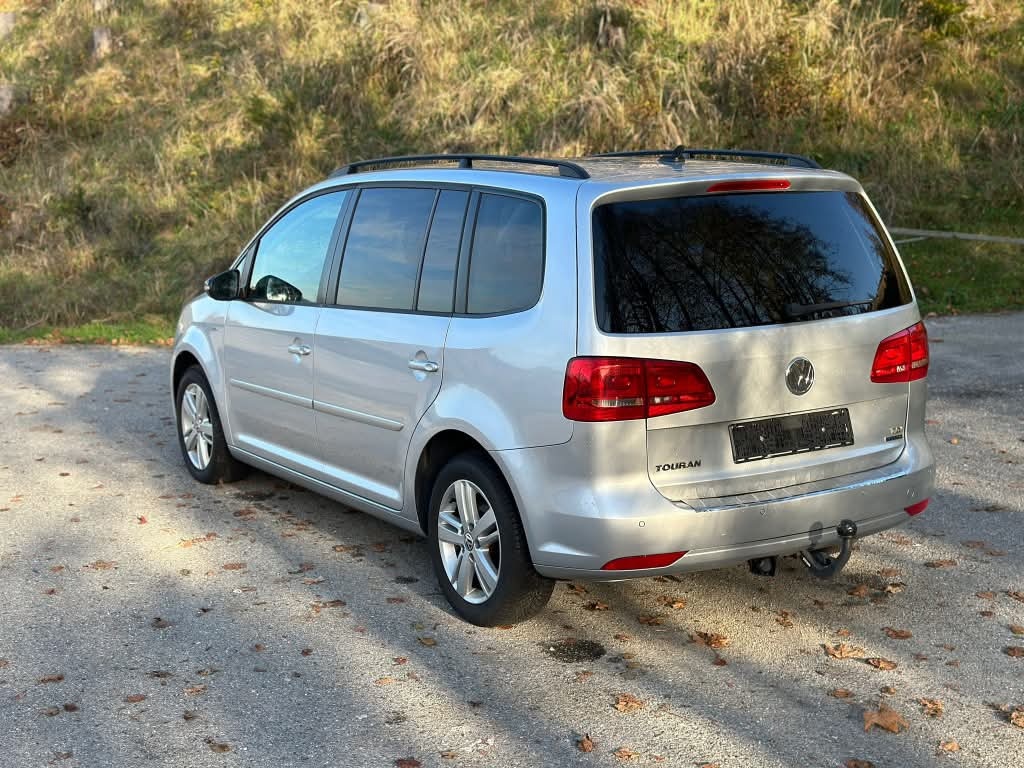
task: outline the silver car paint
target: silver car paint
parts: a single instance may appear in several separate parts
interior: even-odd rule
[[[516,190],[543,198],[546,206],[546,266],[541,301],[527,312],[491,317],[452,317],[442,351],[434,344],[441,368],[425,391],[408,384],[421,374],[402,368],[399,350],[365,352],[374,345],[364,339],[363,361],[347,360],[344,343],[317,338],[334,347],[318,372],[312,400],[354,413],[309,409],[330,450],[304,465],[287,453],[262,455],[241,444],[232,407],[220,408],[231,450],[243,460],[410,530],[420,530],[411,478],[430,438],[449,429],[465,433],[487,449],[507,479],[518,504],[537,571],[555,577],[622,578],[713,567],[757,556],[786,553],[836,542],[834,525],[845,516],[858,521],[864,535],[907,520],[902,508],[930,494],[934,471],[923,428],[926,384],[878,385],[874,398],[852,393],[858,408],[858,432],[871,435],[902,412],[907,427],[902,448],[858,446],[859,455],[802,466],[797,456],[762,462],[739,481],[708,463],[708,474],[673,476],[656,488],[649,467],[669,427],[704,425],[734,418],[725,377],[710,373],[720,401],[708,409],[661,418],[667,429],[642,421],[575,425],[561,415],[561,391],[566,361],[577,353],[683,358],[714,368],[716,359],[727,365],[730,351],[752,361],[763,399],[746,403],[748,417],[774,415],[836,404],[850,385],[836,372],[851,344],[858,360],[882,338],[919,320],[916,302],[887,312],[793,325],[686,335],[684,358],[676,338],[604,335],[595,324],[590,242],[590,211],[600,202],[702,191],[713,180],[785,176],[796,189],[842,189],[863,195],[858,183],[839,173],[692,161],[672,174],[650,166],[603,162],[601,175],[588,182],[508,171],[415,169],[364,174],[321,182],[290,201],[326,188],[395,180]],[[183,309],[174,353],[191,352],[204,366],[219,405],[236,395],[222,370],[224,306],[203,295]],[[815,354],[820,399],[795,404],[778,375],[779,361],[802,351]],[[689,553],[670,568],[609,574],[599,567],[615,557],[677,550]],[[425,316],[367,312],[397,318],[386,336],[394,342],[407,327],[410,341],[402,351],[413,354],[431,345],[416,342],[416,326]],[[400,412],[372,399],[368,393],[400,381],[416,404]],[[352,444],[332,434],[341,421],[355,423],[364,440]],[[371,357],[363,391],[350,391],[345,378]],[[707,433],[706,455],[721,458],[722,444]],[[350,310],[327,307],[328,326]]]

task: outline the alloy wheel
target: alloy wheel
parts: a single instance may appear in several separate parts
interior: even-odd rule
[[[213,427],[211,419],[209,402],[201,386],[196,383],[190,383],[183,392],[180,410],[180,427],[186,453],[193,466],[200,470],[205,470],[211,460],[213,449]]]
[[[439,508],[437,534],[442,563],[451,586],[462,599],[475,604],[483,603],[492,595],[499,582],[501,563],[500,534],[495,514],[488,499],[478,486],[465,479],[455,481],[445,491]]]

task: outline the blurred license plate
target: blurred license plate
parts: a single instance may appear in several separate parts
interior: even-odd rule
[[[785,455],[822,450],[855,444],[848,408],[838,409],[777,417],[750,422],[732,424],[729,428],[735,464]]]

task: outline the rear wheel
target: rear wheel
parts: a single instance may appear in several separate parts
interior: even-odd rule
[[[476,454],[463,454],[450,461],[441,471],[435,481],[430,503],[428,539],[435,572],[443,592],[457,613],[469,622],[482,626],[510,624],[526,620],[542,610],[550,598],[554,582],[537,574],[532,565],[524,532],[514,500],[504,480],[492,464]]]
[[[226,443],[218,411],[206,377],[198,366],[191,366],[183,375],[179,382],[175,400],[179,443],[187,469],[196,480],[208,484],[238,480],[247,475],[248,467],[235,459],[230,453]]]

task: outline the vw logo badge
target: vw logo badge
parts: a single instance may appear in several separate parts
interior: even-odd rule
[[[814,368],[810,361],[802,357],[797,357],[788,364],[785,379],[788,390],[796,395],[802,395],[808,392],[814,381]]]

